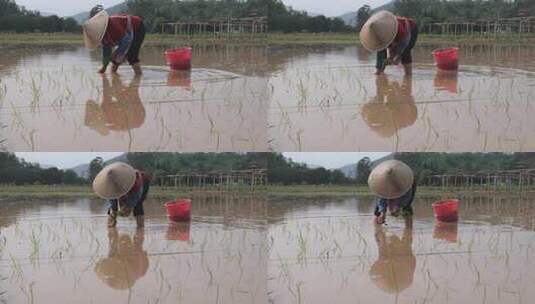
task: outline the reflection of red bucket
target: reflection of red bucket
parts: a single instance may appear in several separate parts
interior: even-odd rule
[[[433,212],[434,210],[435,217],[438,221],[447,222],[458,222],[458,212],[459,200],[442,200],[444,201],[439,201],[432,204]]]
[[[458,93],[458,71],[447,71],[439,69],[438,69],[434,80],[434,84],[436,89],[440,91],[447,91],[453,93]]]
[[[168,77],[167,84],[170,86],[176,86],[181,87],[187,90],[191,90],[191,71],[187,70],[188,71],[173,71],[169,72]]]
[[[190,224],[191,223],[188,222],[184,223],[170,223],[166,234],[166,239],[168,240],[183,241],[189,241],[190,239]]]
[[[171,69],[176,70],[191,70],[192,47],[182,47],[177,49],[169,50],[165,51],[165,55],[167,63]]]
[[[169,219],[173,221],[179,222],[184,221],[190,221],[191,217],[191,200],[187,199],[182,199],[174,201],[170,202],[167,202],[165,205]]]
[[[458,52],[459,48],[455,47],[453,48],[449,48],[438,50],[434,50],[433,53],[437,67],[443,70],[457,70],[459,65],[458,58]]]
[[[440,221],[435,224],[435,226],[433,234],[433,238],[446,241],[450,243],[455,243],[457,242],[458,234],[458,224],[456,223],[450,223],[440,222]]]

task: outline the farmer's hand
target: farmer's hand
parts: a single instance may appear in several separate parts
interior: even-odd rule
[[[375,217],[375,224],[380,225],[384,224],[386,221],[386,215],[385,213],[381,213],[380,215]]]
[[[112,68],[112,72],[115,73],[117,73],[119,66],[120,65],[114,64],[113,64]]]
[[[102,67],[98,70],[98,73],[103,74],[105,73],[106,69],[106,67],[104,66]]]

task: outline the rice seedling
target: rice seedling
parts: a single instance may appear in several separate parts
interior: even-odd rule
[[[27,287],[22,287],[21,285],[20,289],[22,293],[25,297],[27,301],[27,303],[32,304],[34,303],[34,294],[33,287],[35,284],[35,282],[33,281],[29,283]]]

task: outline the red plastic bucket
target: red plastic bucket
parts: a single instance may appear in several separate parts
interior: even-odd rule
[[[433,53],[437,67],[443,70],[457,70],[459,65],[458,54],[459,48],[453,47],[454,48],[449,48],[437,50],[434,50]]]
[[[170,202],[167,202],[165,205],[169,219],[176,222],[191,221],[191,209],[192,205],[190,199],[182,199]]]
[[[433,209],[435,217],[438,221],[445,222],[458,222],[458,212],[459,200],[452,199],[454,200],[445,200],[436,202],[431,205]]]
[[[168,66],[173,70],[191,70],[192,47],[183,47],[174,49],[165,51],[165,56]]]

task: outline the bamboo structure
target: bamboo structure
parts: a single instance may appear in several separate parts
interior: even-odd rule
[[[422,31],[426,33],[431,34],[454,36],[471,36],[478,37],[495,38],[501,35],[517,35],[521,37],[535,34],[535,16],[526,16],[524,17],[502,18],[491,20],[464,21],[454,22],[432,23],[422,26]]]
[[[267,169],[250,169],[248,170],[239,170],[206,172],[184,173],[179,173],[175,175],[160,176],[156,178],[156,185],[163,187],[169,187],[175,189],[190,191],[211,192],[209,191],[224,192],[243,191],[254,192],[263,189],[267,186]]]
[[[515,170],[504,170],[481,172],[470,174],[460,173],[456,174],[434,175],[426,178],[419,184],[429,186],[439,187],[444,191],[460,190],[483,191],[487,192],[514,191],[524,192],[531,191],[535,191],[535,169],[519,169]]]
[[[215,38],[227,38],[234,34],[249,34],[251,38],[259,35],[266,34],[268,30],[268,26],[267,17],[249,17],[247,18],[233,18],[205,21],[183,22],[170,22],[160,23],[159,27],[162,34],[172,34],[182,36],[212,36]]]

